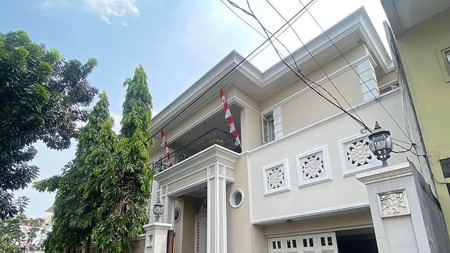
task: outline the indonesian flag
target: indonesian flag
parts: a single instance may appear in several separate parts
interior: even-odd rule
[[[162,145],[163,149],[164,148],[166,152],[167,161],[170,163],[168,165],[169,167],[172,166],[171,157],[171,153],[169,152],[168,143],[167,141],[163,130],[161,130],[161,136],[163,140]]]
[[[231,113],[229,107],[228,103],[225,97],[225,95],[223,89],[221,89],[220,92],[220,98],[222,101],[223,105],[223,109],[225,113],[226,124],[230,126],[230,133],[234,136],[235,140],[235,144],[240,146],[241,144],[239,136],[235,127]]]

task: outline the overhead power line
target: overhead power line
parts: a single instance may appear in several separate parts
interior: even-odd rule
[[[248,0],[246,0],[247,4],[249,10],[248,11],[244,9],[230,0],[227,0],[232,6],[241,10],[241,11],[255,19],[259,24],[269,39],[269,41],[277,54],[281,60],[291,71],[293,73],[301,80],[312,90],[315,92],[321,97],[347,115],[364,128],[362,129],[371,132],[371,130],[363,121],[358,119],[352,115],[339,104],[332,101],[320,92],[312,85],[309,82],[313,83],[314,85],[318,85],[317,83],[308,78],[300,71],[296,72],[285,60],[280,54],[278,50],[271,39],[273,36],[268,35],[268,31],[254,13],[251,8],[251,6]],[[297,65],[295,59],[294,60],[294,64]],[[336,101],[336,98],[329,93],[330,94]],[[286,26],[290,22],[286,22]],[[302,10],[306,8],[303,6]],[[308,11],[307,7],[305,11]],[[291,55],[292,58],[292,54]]]
[[[368,87],[367,83],[361,77],[342,52],[336,45],[323,28],[319,23],[312,13],[307,9],[306,10],[324,34],[336,49],[346,62],[348,65],[356,74],[373,96],[375,100],[375,101],[379,103],[383,109],[394,122],[401,131],[408,139],[411,143],[414,143],[409,136],[402,128],[396,120],[392,115],[385,107],[379,99],[376,94],[374,94],[372,90]],[[298,0],[303,7],[304,9],[305,5],[300,1],[302,0]]]
[[[290,29],[292,30],[304,48],[316,64],[322,71],[323,72],[327,79],[333,86],[339,94],[345,101],[354,114],[358,117],[358,119],[362,121],[361,117],[358,114],[350,104],[348,101],[334,83],[325,70],[319,63],[303,41],[302,40],[299,35],[292,26],[293,25],[289,24]],[[285,21],[287,21],[283,15],[277,10],[269,0],[265,0],[279,16]],[[297,68],[298,70],[298,65]]]
[[[176,119],[184,113],[197,102],[206,94],[210,91],[218,84],[230,75],[234,71],[249,59],[253,54],[259,50],[269,41],[277,34],[296,18],[314,1],[312,0],[301,9],[291,18],[284,24],[274,33],[266,39],[257,47],[243,59],[240,61],[222,76],[217,80],[213,84],[200,94],[197,98],[192,101],[184,108],[180,111],[170,120],[163,125],[159,130],[152,134],[150,138],[143,143],[148,143],[152,139],[162,130],[170,124]]]

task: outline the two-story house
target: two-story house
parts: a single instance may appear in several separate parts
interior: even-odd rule
[[[164,131],[171,155],[168,160],[165,148],[156,144],[151,153],[155,170],[151,206],[161,201],[164,211],[159,221],[152,214],[151,221],[166,225],[175,231],[173,249],[175,253],[232,252],[275,253],[348,252],[433,252],[429,249],[448,250],[447,236],[438,205],[435,201],[429,169],[423,158],[410,151],[409,145],[418,141],[415,120],[406,112],[408,108],[392,62],[364,9],[360,9],[343,20],[293,53],[306,84],[281,61],[263,73],[236,52],[232,52],[153,118],[152,132]],[[372,128],[377,120],[382,127],[389,130],[396,144],[386,167],[369,151],[368,134],[354,117]],[[225,93],[236,129],[240,135],[241,145],[237,145],[226,122],[222,103],[218,94],[222,88]],[[146,249],[150,253],[162,234],[147,233]],[[340,105],[343,111],[332,105],[317,94],[312,87]]]

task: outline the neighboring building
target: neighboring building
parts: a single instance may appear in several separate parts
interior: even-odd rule
[[[246,61],[233,70],[244,58],[233,51],[153,119],[152,132],[164,130],[172,153],[169,161],[165,156],[165,150],[157,144],[151,152],[156,172],[151,201],[153,207],[159,199],[165,207],[160,224],[152,214],[152,224],[147,225],[146,252],[159,252],[162,238],[167,238],[162,230],[171,227],[176,232],[174,253],[218,253],[233,252],[276,253],[319,252],[326,253],[367,252],[450,252],[447,233],[438,205],[434,197],[431,177],[425,160],[409,152],[393,153],[388,167],[383,167],[368,148],[367,133],[361,133],[362,127],[347,115],[331,105],[304,84],[281,61],[263,73]],[[349,113],[373,128],[375,120],[391,132],[394,141],[408,149],[408,145],[419,140],[414,118],[406,112],[411,109],[405,101],[403,89],[399,86],[394,66],[364,9],[360,9],[293,53],[303,74],[330,92]],[[218,95],[221,88],[225,91],[236,128],[240,135],[242,146],[238,147],[225,122],[223,107]],[[318,90],[334,101],[323,89],[316,86]],[[231,75],[221,78],[231,70]],[[403,151],[395,145],[395,151]]]
[[[52,227],[53,223],[52,219],[53,219],[54,212],[54,208],[53,205],[47,209],[44,213],[44,220],[45,226],[49,227],[50,228]]]
[[[430,0],[426,1],[416,0],[403,1],[391,0],[381,0],[397,42],[392,42],[395,56],[399,62],[400,72],[407,83],[421,130],[427,153],[428,161],[431,167],[437,193],[446,221],[448,231],[450,227],[450,128],[450,29],[450,0]]]

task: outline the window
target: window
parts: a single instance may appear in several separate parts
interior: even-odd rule
[[[238,208],[242,203],[243,201],[244,195],[241,189],[235,189],[231,195],[230,196],[229,201],[230,205],[234,208]]]
[[[301,235],[285,237],[271,238],[268,240],[269,246],[269,253],[333,253],[338,252],[336,237],[335,233],[333,232],[331,233],[313,234],[305,235]]]
[[[180,208],[176,207],[174,211],[174,221],[175,223],[179,221],[181,216],[181,212]]]
[[[445,178],[449,178],[450,176],[450,158],[445,158],[447,159],[441,159],[440,162],[442,168],[443,174]]]
[[[438,59],[445,81],[448,83],[450,82],[450,47],[446,47],[446,48],[440,50],[436,50],[437,55]]]
[[[268,143],[274,140],[275,140],[274,121],[273,113],[272,112],[268,114],[267,114],[262,117],[263,135],[263,141],[264,143]]]

